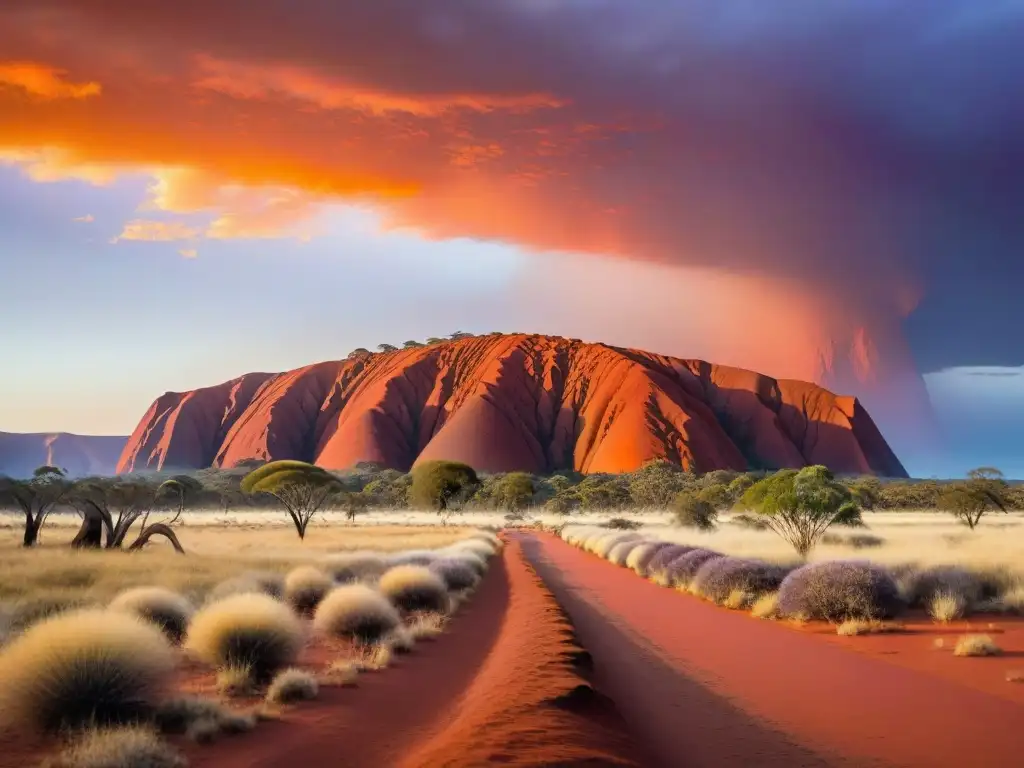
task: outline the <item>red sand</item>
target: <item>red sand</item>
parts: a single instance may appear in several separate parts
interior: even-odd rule
[[[224,739],[211,746],[188,746],[188,755],[193,767],[244,768],[263,766],[403,766],[407,768],[465,768],[490,765],[634,765],[624,725],[612,707],[574,671],[573,660],[580,650],[571,642],[571,630],[555,602],[523,560],[517,544],[512,543],[494,565],[478,591],[454,619],[451,630],[432,643],[420,643],[411,655],[401,657],[393,668],[360,676],[356,688],[324,687],[318,700],[289,709],[283,720],[260,723],[252,734]]]
[[[616,701],[636,740],[656,753],[650,765],[677,766],[755,765],[760,766],[912,766],[916,768],[1024,765],[1024,707],[934,674],[881,661],[870,654],[850,652],[840,644],[679,595],[544,534],[517,534],[529,559],[567,611],[596,665],[596,684]],[[957,659],[964,664],[1001,663],[995,659]]]
[[[916,670],[1024,705],[1024,684],[1007,683],[1007,673],[1015,671],[1024,676],[1024,617],[973,617],[969,620],[940,625],[923,616],[900,621],[904,629],[897,633],[843,637],[838,636],[834,626],[816,622],[794,628],[828,641],[847,650],[865,654],[880,661]],[[972,658],[955,657],[953,652],[957,639],[965,634],[982,634],[990,636],[1003,653],[996,657]],[[936,640],[942,640],[942,647],[935,647]]]

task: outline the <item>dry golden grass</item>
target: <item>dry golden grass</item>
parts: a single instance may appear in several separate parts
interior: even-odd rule
[[[395,606],[378,590],[364,584],[349,584],[332,589],[317,608],[313,622],[314,630],[323,635],[354,639],[361,642],[377,642],[401,624],[401,618]]]
[[[282,671],[275,676],[268,688],[265,699],[267,703],[280,705],[315,699],[319,693],[319,686],[315,676],[303,670],[295,668],[290,668]]]
[[[751,615],[756,618],[772,620],[779,618],[780,614],[778,604],[778,592],[773,592],[762,595],[756,599],[751,607]]]
[[[927,608],[929,615],[938,622],[947,623],[964,617],[968,607],[967,601],[962,595],[950,592],[937,592],[928,603]]]
[[[420,640],[433,639],[442,634],[447,623],[447,616],[437,613],[424,613],[418,615],[406,624],[406,629],[414,640]]]
[[[380,591],[399,609],[407,612],[424,611],[432,611],[445,613],[450,610],[450,600],[444,581],[427,567],[411,565],[401,565],[390,569],[382,575],[379,584]]]
[[[843,622],[837,626],[836,633],[841,636],[854,636],[870,634],[880,634],[898,632],[903,630],[904,626],[898,622],[886,621],[852,619]]]
[[[743,590],[732,590],[726,598],[722,601],[721,605],[726,608],[733,610],[744,610],[750,607],[756,601],[756,596]]]
[[[1001,650],[992,639],[990,636],[982,634],[972,634],[959,637],[954,648],[954,656],[969,657],[992,656],[1000,654]]]
[[[140,727],[123,727],[119,728],[89,730],[58,755],[42,762],[43,768],[184,768],[188,764],[182,755],[164,741],[151,729]]]
[[[42,732],[52,732],[94,725],[124,724],[146,716],[156,707],[164,685],[176,664],[175,654],[162,632],[151,624],[127,613],[97,610],[81,610],[58,615],[35,625],[11,642],[0,654],[0,727],[11,725]]]
[[[383,553],[415,548],[447,547],[464,541],[470,552],[491,551],[491,545],[481,539],[467,540],[473,529],[461,527],[336,524],[311,528],[304,543],[273,512],[260,512],[251,519],[265,522],[244,524],[195,524],[198,518],[208,523],[212,516],[185,513],[186,524],[178,533],[188,553],[184,558],[160,540],[138,553],[105,550],[75,551],[68,546],[77,529],[77,516],[54,516],[44,529],[41,546],[28,550],[20,546],[20,520],[7,517],[7,527],[0,527],[0,644],[7,633],[18,630],[55,610],[90,605],[105,605],[126,588],[141,584],[170,589],[199,606],[214,588],[223,585],[223,594],[242,586],[242,577],[260,573],[263,580],[280,578],[292,568],[324,560],[329,552],[337,554],[372,550]],[[253,591],[251,579],[246,578],[247,590]]]
[[[304,644],[304,633],[301,623],[286,605],[266,595],[249,593],[237,595],[212,604],[198,612],[191,622],[185,646],[187,650],[206,663],[218,667],[249,667],[255,682],[262,682],[284,667],[294,663]]]

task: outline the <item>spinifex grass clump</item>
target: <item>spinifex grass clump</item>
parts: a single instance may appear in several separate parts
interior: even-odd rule
[[[394,605],[378,590],[362,584],[351,584],[334,588],[317,607],[313,622],[315,630],[322,635],[353,639],[362,643],[372,643],[380,641],[400,625],[402,619]]]
[[[401,565],[410,565],[427,566],[431,564],[437,557],[436,553],[430,550],[409,550],[402,552],[394,553],[387,558],[387,565],[390,567]]]
[[[267,682],[279,669],[294,663],[303,646],[304,638],[301,623],[286,605],[266,595],[250,593],[232,596],[208,606],[194,615],[184,647],[208,664],[223,668],[245,668],[255,683]]]
[[[887,571],[866,562],[852,561],[829,561],[806,565],[791,572],[782,582],[779,592],[779,610],[784,615],[839,622],[851,619],[886,619],[897,615],[904,607],[894,581]]]
[[[626,559],[625,565],[639,575],[643,576],[647,576],[647,568],[657,553],[666,548],[672,546],[669,542],[655,541],[648,541],[632,549]]]
[[[346,583],[376,579],[387,570],[388,565],[383,557],[375,553],[343,553],[329,556],[324,562],[324,568],[333,578],[338,583]]]
[[[643,539],[637,538],[618,543],[609,551],[608,560],[616,565],[625,566],[628,558],[632,551],[648,542]]]
[[[380,590],[396,607],[405,612],[427,611],[431,612],[446,613],[450,606],[450,598],[444,582],[441,578],[426,567],[411,565],[401,565],[391,569],[382,576],[379,583]]]
[[[160,587],[139,587],[121,592],[110,604],[109,609],[131,613],[158,626],[172,642],[178,643],[185,635],[193,610],[191,603],[184,597],[170,590]]]
[[[690,586],[691,591],[700,596],[717,603],[723,603],[735,592],[745,593],[752,597],[777,590],[790,569],[785,567],[756,560],[725,557],[708,559],[697,571]]]
[[[721,553],[705,549],[695,549],[678,557],[669,563],[664,572],[670,585],[682,589],[687,589],[698,571],[707,561],[724,557]]]
[[[613,533],[602,537],[596,542],[593,548],[593,553],[604,559],[608,559],[612,549],[617,545],[626,542],[639,540],[642,538],[640,534],[634,533]]]
[[[45,732],[138,722],[150,717],[158,704],[175,663],[173,650],[162,632],[152,624],[127,613],[98,610],[82,610],[61,614],[33,626],[7,646],[0,655],[0,729],[5,725]]]
[[[41,764],[42,768],[185,768],[189,763],[178,751],[160,739],[152,729],[134,726],[126,727],[93,729],[84,733],[55,757],[47,759]]]
[[[233,595],[250,593],[265,594],[275,598],[283,597],[284,587],[284,578],[277,574],[259,571],[251,571],[223,581],[216,585],[206,596],[206,602],[211,603]]]
[[[269,685],[266,696],[266,702],[273,704],[288,704],[316,699],[319,692],[319,683],[313,675],[303,670],[293,668],[284,670],[277,675]]]
[[[653,578],[659,574],[665,572],[670,563],[685,554],[698,548],[690,546],[670,544],[670,545],[659,550],[650,560],[647,565],[646,574],[648,578]]]
[[[310,616],[320,601],[334,585],[333,578],[320,569],[312,566],[301,566],[288,573],[285,579],[284,590],[284,595],[288,603],[292,605],[298,613]]]
[[[965,613],[983,598],[983,580],[970,571],[956,566],[936,566],[922,571],[905,573],[903,577],[906,581],[905,587],[907,600],[914,607],[928,607],[938,594],[957,596],[963,604]]]
[[[436,559],[429,567],[430,570],[440,576],[449,591],[458,592],[473,588],[478,583],[478,574],[472,564],[465,559],[457,558]]]

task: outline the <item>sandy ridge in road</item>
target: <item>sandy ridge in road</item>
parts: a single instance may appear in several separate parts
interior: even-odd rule
[[[594,656],[597,686],[614,699],[636,741],[652,749],[651,766],[910,766],[917,768],[1024,765],[1024,709],[1012,702],[912,670],[894,666],[768,622],[731,612],[647,582],[632,572],[575,549],[550,534],[513,534],[551,591],[567,611],[585,648]]]

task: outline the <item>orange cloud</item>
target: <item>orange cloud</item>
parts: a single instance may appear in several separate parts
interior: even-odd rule
[[[90,214],[88,214],[81,216],[72,218],[72,221],[78,223],[92,223],[95,221],[94,216]]]
[[[195,87],[214,91],[240,99],[266,99],[284,97],[306,102],[327,110],[347,109],[361,111],[378,116],[393,112],[401,112],[416,116],[436,116],[450,110],[529,112],[536,109],[562,107],[566,102],[544,93],[515,95],[449,93],[426,95],[393,93],[361,87],[337,78],[328,77],[309,68],[283,64],[260,64],[221,60],[205,55],[195,58],[201,74],[193,83]]]
[[[66,71],[48,65],[25,61],[0,63],[0,85],[6,85],[23,91],[34,97],[45,99],[83,99],[100,95],[102,88],[99,82],[74,83],[65,79]]]
[[[126,223],[121,233],[111,241],[115,243],[124,240],[135,241],[166,242],[182,240],[193,240],[200,235],[201,231],[182,222],[135,219]]]
[[[179,254],[184,258],[189,259],[193,259],[197,258],[198,254],[196,249],[180,249]]]
[[[47,183],[74,180],[86,182],[94,186],[105,186],[113,182],[119,174],[127,170],[114,164],[92,162],[68,149],[54,146],[34,147],[0,147],[0,164],[18,166],[27,177],[36,182]]]

